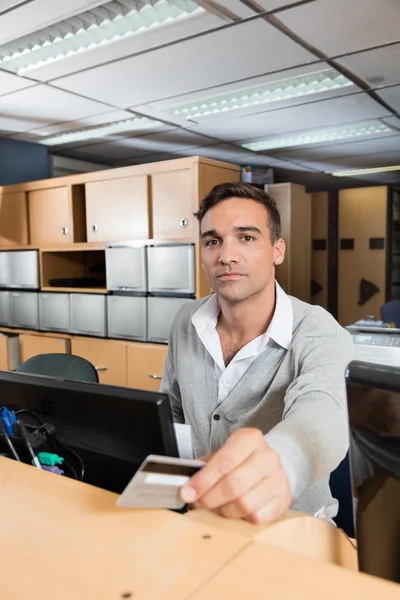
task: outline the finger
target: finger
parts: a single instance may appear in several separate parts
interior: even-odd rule
[[[272,499],[260,509],[249,517],[246,519],[250,522],[257,525],[269,523],[275,521],[285,513],[289,509],[291,502],[291,496],[288,491],[286,497],[282,498],[281,496],[276,497]]]
[[[180,494],[183,501],[189,503],[193,503],[203,496],[221,479],[231,472],[251,455],[261,442],[265,443],[263,436],[261,431],[250,428],[243,428],[235,432],[230,436],[225,444],[209,461],[206,465],[193,476],[187,484],[181,488]]]
[[[285,492],[286,490],[284,477],[280,473],[272,477],[264,478],[260,481],[245,494],[239,498],[222,506],[219,511],[224,517],[231,518],[242,518],[246,519],[256,514],[267,504],[276,498],[281,497],[283,502],[285,502]]]
[[[214,509],[234,501],[242,497],[258,483],[267,476],[275,474],[281,469],[278,455],[265,445],[251,454],[247,459],[234,470],[217,482],[211,489],[198,499],[197,504],[201,508]]]
[[[196,458],[196,460],[204,462],[208,462],[215,453],[216,452],[209,452],[209,453],[201,457]]]

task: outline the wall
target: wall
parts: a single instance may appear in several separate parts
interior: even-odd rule
[[[17,183],[21,183],[50,177],[48,151],[47,147],[38,144],[16,140],[0,138],[0,186]]]

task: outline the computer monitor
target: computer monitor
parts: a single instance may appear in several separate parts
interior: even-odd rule
[[[39,419],[55,426],[57,439],[77,453],[84,462],[85,472],[83,481],[119,493],[123,490],[145,458],[150,454],[157,454],[178,457],[178,449],[169,400],[165,394],[93,383],[74,382],[47,377],[0,371],[0,405],[16,411],[24,409],[32,412],[24,412],[20,415],[24,422],[38,425]],[[6,448],[2,437],[1,452]]]
[[[350,456],[356,533],[360,570],[364,572],[400,583],[400,368],[354,361],[349,366],[346,373],[350,435]]]

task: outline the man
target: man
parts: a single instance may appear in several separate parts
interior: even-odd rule
[[[257,523],[273,521],[289,507],[313,514],[323,508],[329,518],[337,514],[337,503],[330,494],[329,475],[346,455],[348,440],[344,372],[352,357],[352,339],[325,310],[286,295],[275,281],[275,267],[284,261],[285,244],[281,237],[280,215],[272,198],[265,192],[243,183],[226,183],[214,187],[201,203],[197,215],[201,229],[203,267],[214,294],[182,306],[173,324],[161,388],[170,398],[175,422],[190,424],[195,457],[206,455],[207,464],[181,489],[182,500],[197,506],[217,510],[226,517],[241,518]]]

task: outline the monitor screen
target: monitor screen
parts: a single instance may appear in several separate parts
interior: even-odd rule
[[[0,405],[16,411],[23,410],[19,416],[28,425],[37,426],[41,421],[55,426],[55,438],[75,452],[84,461],[84,482],[119,493],[123,490],[145,458],[150,454],[157,454],[178,457],[178,450],[168,397],[164,394],[93,383],[74,382],[47,377],[0,371]],[[72,452],[68,460],[75,471],[80,470]],[[2,452],[7,452],[5,441],[0,434]]]
[[[350,452],[356,533],[360,570],[378,576],[400,583],[400,368],[357,361],[353,361],[349,366],[346,374],[350,433]]]

